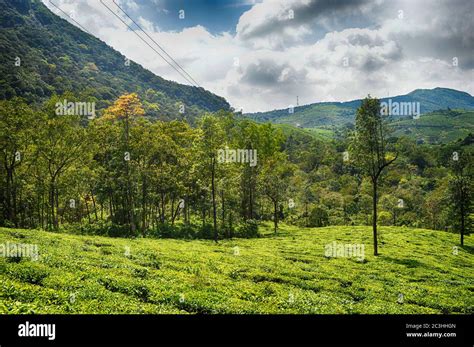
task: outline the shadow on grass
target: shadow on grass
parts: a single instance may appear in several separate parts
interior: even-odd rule
[[[420,267],[425,268],[430,268],[430,267],[423,263],[417,260],[413,259],[400,259],[389,257],[383,256],[381,255],[382,258],[389,261],[390,262],[397,264],[406,266],[408,268],[416,268]]]
[[[474,254],[474,246],[469,246],[463,245],[465,246],[461,246],[462,249],[471,254]]]

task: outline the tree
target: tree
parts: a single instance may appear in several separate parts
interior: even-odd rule
[[[261,186],[264,195],[272,202],[273,212],[274,232],[277,233],[279,216],[278,215],[278,208],[281,202],[285,197],[290,178],[292,174],[292,168],[287,161],[284,154],[279,153],[266,160],[262,172]]]
[[[37,119],[32,109],[20,98],[14,98],[14,99],[0,102],[0,157],[1,170],[5,169],[5,192],[3,195],[2,202],[4,213],[4,218],[17,227],[18,227],[18,197],[19,183],[16,175],[17,169],[27,156],[26,153],[27,149],[31,143],[31,138],[34,133]]]
[[[464,235],[472,231],[472,221],[469,214],[473,213],[473,207],[472,200],[474,199],[472,179],[472,169],[473,155],[467,151],[463,153],[456,153],[455,158],[452,165],[453,171],[450,181],[450,198],[452,205],[452,210],[453,220],[455,228],[459,229],[460,235],[460,243],[462,247],[464,244]]]
[[[136,229],[134,197],[131,179],[130,160],[132,156],[130,152],[130,125],[136,118],[144,115],[144,111],[140,101],[136,93],[121,95],[104,113],[104,119],[119,119],[123,121],[124,126],[123,157],[125,162],[124,165],[127,189],[126,198],[126,212],[128,216],[128,222],[130,227],[130,231],[134,233]]]
[[[219,149],[223,148],[224,138],[224,132],[218,118],[210,115],[206,115],[201,119],[200,127],[202,134],[201,150],[204,155],[205,166],[206,168],[205,172],[210,173],[211,193],[212,205],[213,221],[214,239],[216,243],[218,240],[217,217],[216,190],[217,153]]]
[[[32,157],[37,159],[31,163],[31,172],[37,179],[36,184],[43,187],[38,192],[47,192],[47,206],[46,210],[47,222],[47,227],[51,229],[59,229],[61,211],[64,211],[64,205],[60,204],[62,198],[68,198],[65,194],[73,183],[64,177],[68,171],[77,171],[80,166],[88,165],[91,154],[91,142],[87,130],[82,124],[82,115],[62,114],[57,113],[57,102],[62,102],[63,97],[70,101],[76,100],[71,93],[66,93],[62,96],[53,95],[44,105],[43,112],[39,112],[35,115],[39,124],[32,137]],[[46,205],[43,200],[42,205]]]
[[[370,177],[372,185],[372,221],[373,233],[374,255],[378,256],[377,231],[377,214],[378,190],[379,181],[384,170],[397,159],[398,154],[391,158],[388,153],[387,136],[388,130],[382,117],[380,103],[377,98],[371,98],[370,95],[363,100],[361,106],[357,109],[355,130],[351,145],[351,150],[358,165],[365,174]]]

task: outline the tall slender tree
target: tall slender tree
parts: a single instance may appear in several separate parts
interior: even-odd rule
[[[144,111],[141,102],[136,93],[122,95],[115,103],[106,110],[105,109],[104,118],[118,119],[122,120],[124,128],[123,137],[123,146],[124,152],[123,157],[127,190],[126,197],[126,212],[128,216],[128,221],[131,233],[135,233],[136,229],[134,198],[133,189],[131,179],[132,174],[131,173],[130,163],[133,155],[130,152],[130,128],[136,118],[144,115]]]
[[[383,171],[397,159],[398,154],[392,157],[389,153],[387,139],[388,130],[381,111],[380,102],[377,98],[373,98],[369,96],[364,99],[356,114],[356,121],[355,130],[351,145],[351,151],[354,156],[355,161],[365,174],[370,178],[372,186],[372,219],[373,237],[374,255],[378,256],[377,227],[377,216],[378,188]]]
[[[450,188],[451,212],[453,216],[453,221],[455,228],[459,230],[460,236],[460,243],[462,247],[464,244],[464,236],[472,231],[473,227],[472,218],[469,217],[473,212],[473,197],[474,199],[472,178],[473,176],[473,164],[474,155],[468,151],[461,153],[455,152],[452,167],[452,175],[449,182]]]
[[[206,162],[206,172],[210,174],[211,196],[212,205],[213,223],[214,239],[216,243],[218,240],[217,218],[216,185],[217,159],[218,150],[223,148],[225,138],[224,136],[224,132],[218,118],[210,115],[207,115],[202,118],[200,126],[202,133],[201,151],[204,155],[204,159]]]

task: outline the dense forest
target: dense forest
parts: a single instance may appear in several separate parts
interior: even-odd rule
[[[54,230],[67,229],[77,232],[119,236],[141,236],[197,238],[257,237],[259,221],[272,219],[276,233],[280,221],[300,226],[357,225],[372,225],[374,194],[372,174],[361,161],[371,152],[361,153],[374,139],[364,137],[363,123],[364,107],[358,108],[356,128],[342,139],[322,140],[298,130],[285,132],[269,123],[259,124],[228,111],[203,115],[194,127],[183,121],[152,121],[148,118],[138,94],[124,94],[94,119],[76,115],[58,115],[56,104],[63,100],[76,101],[72,94],[52,97],[40,107],[29,106],[25,100],[18,98],[0,101],[1,201],[0,225],[5,226]],[[384,127],[383,147],[375,149],[384,169],[377,178],[376,222],[381,225],[411,226],[467,233],[471,230],[473,135],[445,145],[420,145],[405,137],[393,137],[379,116],[380,126]],[[249,151],[255,151],[254,165],[249,160]]]
[[[108,106],[122,94],[133,91],[140,95],[147,117],[165,120],[181,119],[192,123],[202,112],[212,112],[231,108],[226,100],[200,87],[184,85],[163,79],[116,51],[104,42],[74,26],[54,14],[40,1],[20,0],[0,0],[0,60],[5,63],[0,64],[0,99],[9,99],[17,96],[25,99],[28,103],[41,103],[55,94],[72,93],[81,101],[95,102],[97,109],[102,109]]]

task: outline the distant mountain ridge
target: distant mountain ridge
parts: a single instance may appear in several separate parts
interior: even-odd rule
[[[55,94],[60,94],[69,91],[78,97],[96,100],[97,108],[104,108],[124,93],[137,92],[142,100],[148,115],[165,120],[183,118],[191,121],[204,112],[214,112],[221,109],[230,110],[230,105],[225,99],[201,88],[184,85],[163,79],[132,61],[126,66],[126,57],[95,37],[83,31],[54,14],[40,0],[0,0],[0,56],[2,63],[0,67],[0,99],[9,99],[18,95],[33,103],[41,102]],[[180,105],[184,105],[184,113],[180,111]],[[20,65],[16,67],[18,57]]]
[[[244,114],[244,116],[260,122],[267,122],[289,124],[305,128],[311,128],[325,126],[339,126],[348,123],[353,123],[355,118],[355,113],[361,102],[361,99],[344,102],[324,102],[295,107],[292,114],[289,108],[265,112],[251,113]],[[383,102],[399,103],[415,103],[419,102],[421,114],[426,114],[437,110],[454,109],[474,110],[474,97],[465,92],[446,88],[435,88],[433,89],[417,89],[405,95],[401,95],[379,99]]]

